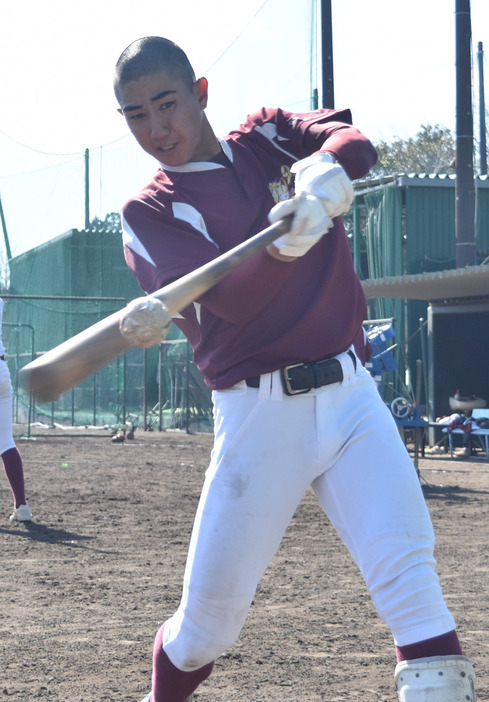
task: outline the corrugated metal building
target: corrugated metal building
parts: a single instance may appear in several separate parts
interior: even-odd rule
[[[473,296],[466,290],[462,299],[443,291],[443,299],[438,299],[430,292],[409,295],[406,283],[402,294],[389,293],[378,286],[365,285],[369,292],[369,314],[370,318],[395,317],[397,333],[399,373],[403,375],[406,365],[412,380],[415,376],[417,359],[423,359],[426,391],[424,398],[433,417],[449,412],[448,397],[459,389],[465,394],[476,394],[489,400],[489,373],[485,367],[489,338],[489,280],[484,267],[478,271],[479,278]],[[380,279],[405,276],[423,274],[456,269],[455,193],[455,176],[412,174],[362,182],[356,186],[352,236],[355,264],[361,278]],[[489,260],[489,179],[484,176],[475,178],[476,192],[475,224],[477,261],[479,265]],[[429,338],[430,358],[426,358],[422,343],[424,328],[419,322],[430,317]],[[434,340],[435,327],[443,312],[443,329]],[[417,281],[411,281],[411,290]],[[395,280],[390,287],[395,289]],[[379,297],[372,297],[378,291]]]
[[[135,279],[128,270],[123,254],[120,234],[87,232],[73,229],[10,260],[10,294],[22,296],[49,296],[63,298],[63,301],[49,300],[40,301],[28,300],[11,302],[5,307],[6,322],[20,321],[36,326],[36,346],[39,351],[45,351],[86,328],[100,318],[117,310],[142,293]],[[65,298],[93,298],[85,302]],[[108,298],[104,302],[95,298]]]

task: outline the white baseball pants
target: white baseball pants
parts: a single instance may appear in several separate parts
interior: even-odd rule
[[[13,392],[11,383],[11,379],[7,363],[8,362],[0,360],[0,455],[10,449],[15,447],[15,443],[12,431],[12,421],[13,409],[12,404]]]
[[[444,601],[435,568],[433,528],[416,472],[392,417],[369,374],[358,362],[356,372],[348,354],[340,354],[345,380],[309,393],[290,397],[283,395],[279,372],[263,376],[259,389],[248,388],[244,382],[226,391],[215,392],[215,442],[193,528],[180,607],[165,625],[163,644],[169,658],[180,670],[194,670],[214,660],[235,642],[244,623],[259,580],[279,546],[282,537],[307,488],[311,485],[324,511],[358,564],[376,607],[398,645],[410,644],[454,630],[455,623]]]

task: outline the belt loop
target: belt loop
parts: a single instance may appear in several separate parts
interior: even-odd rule
[[[274,371],[271,375],[271,389],[270,400],[282,400],[284,397],[284,395],[281,374],[280,371]]]
[[[272,381],[272,374],[267,373],[260,375],[260,381],[258,393],[258,397],[261,399],[267,399],[270,397]]]
[[[351,363],[346,363],[342,364],[343,371],[344,375],[344,381],[349,380],[355,376],[359,362],[359,361],[352,346],[347,352],[346,355],[349,359]]]
[[[347,352],[351,359],[352,360],[354,372],[356,372],[357,368],[357,358],[353,348],[350,348]]]

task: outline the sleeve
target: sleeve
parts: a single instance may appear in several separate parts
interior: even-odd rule
[[[298,159],[304,158],[317,151],[326,151],[332,154],[343,167],[352,180],[364,177],[377,161],[377,153],[369,139],[353,126],[351,112],[347,109],[339,110],[319,109],[309,113],[291,113],[280,109],[270,108],[264,108],[249,116],[243,128],[250,131],[256,129],[274,140],[277,148],[286,149]]]
[[[217,246],[188,224],[166,214],[164,208],[158,208],[135,198],[124,205],[121,215],[123,246],[126,263],[137,279],[144,292],[151,293],[206,263],[219,255]]]

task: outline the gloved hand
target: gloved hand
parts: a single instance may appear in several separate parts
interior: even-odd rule
[[[268,215],[268,219],[272,224],[292,214],[293,216],[289,232],[273,242],[279,253],[285,256],[296,257],[304,255],[323,235],[334,224],[326,212],[322,202],[317,197],[303,193],[287,200],[280,202],[272,208]]]
[[[333,218],[347,212],[352,204],[354,197],[354,192],[352,183],[341,165],[336,162],[331,154],[323,152],[319,152],[299,161],[292,165],[291,170],[295,175],[295,195],[303,193],[315,196],[321,200],[329,217]]]

